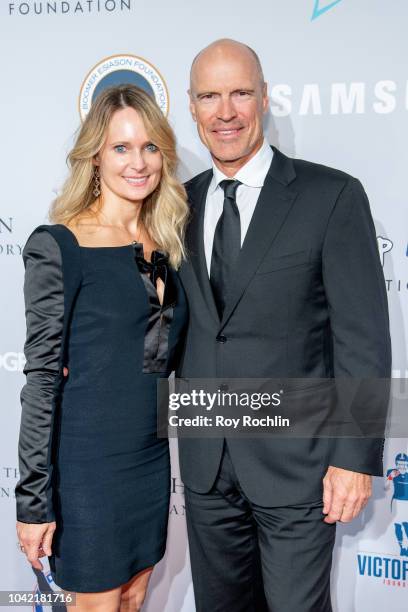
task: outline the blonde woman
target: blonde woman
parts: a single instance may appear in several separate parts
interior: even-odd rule
[[[140,610],[153,566],[162,558],[165,549],[169,496],[169,457],[167,440],[156,438],[156,379],[168,376],[177,359],[187,315],[185,299],[176,272],[184,256],[183,239],[187,210],[184,188],[175,178],[176,159],[175,142],[171,128],[151,97],[134,86],[119,86],[102,92],[93,105],[69,156],[70,174],[51,210],[53,225],[41,226],[32,233],[24,249],[27,335],[25,348],[27,381],[22,393],[22,415],[19,444],[20,479],[16,489],[17,507],[17,530],[21,548],[34,568],[43,568],[39,558],[48,555],[53,578],[59,587],[76,595],[77,612],[95,609],[105,611]]]

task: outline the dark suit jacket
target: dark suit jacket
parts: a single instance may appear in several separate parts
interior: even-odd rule
[[[179,272],[189,301],[190,319],[185,349],[178,375],[190,378],[295,378],[390,377],[391,359],[387,298],[374,227],[366,194],[358,180],[340,171],[305,161],[288,158],[274,147],[274,156],[243,244],[222,321],[218,319],[206,268],[203,239],[203,219],[207,191],[212,177],[212,170],[201,173],[186,184],[192,214],[187,233],[188,260]],[[320,499],[322,491],[322,479],[329,465],[375,475],[382,475],[383,438],[320,438],[272,439],[228,439],[230,453],[243,490],[252,501],[261,505],[289,505]],[[216,478],[223,447],[223,439],[184,439],[179,440],[182,479],[189,488],[202,493],[208,492]]]

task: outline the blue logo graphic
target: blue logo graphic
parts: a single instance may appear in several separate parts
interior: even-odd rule
[[[395,458],[395,467],[388,469],[386,473],[386,489],[393,488],[393,495],[391,505],[391,511],[393,502],[396,504],[394,520],[393,524],[395,540],[399,548],[399,557],[395,554],[386,554],[382,555],[374,553],[368,553],[362,552],[357,555],[358,567],[359,576],[376,578],[382,580],[383,584],[391,586],[406,588],[406,582],[408,578],[408,523],[405,519],[405,515],[401,517],[401,510],[405,510],[404,506],[408,503],[408,454],[405,452],[399,452]]]
[[[54,593],[58,594],[62,592],[53,580],[51,572],[49,570],[47,573],[40,570],[34,570],[37,578],[37,584],[34,591],[34,594],[37,599],[37,603],[34,603],[33,608],[33,612],[44,612],[48,611],[55,612],[67,612],[67,607],[62,603],[64,599],[59,599],[56,596],[55,605],[50,604],[46,605],[41,604],[41,596],[44,596],[44,604],[48,598],[50,602],[52,602]]]
[[[395,533],[398,543],[400,547],[400,555],[403,556],[408,557],[408,522],[404,522],[402,523],[394,523]]]
[[[404,453],[398,453],[395,459],[395,467],[387,470],[386,478],[388,482],[393,484],[394,491],[392,500],[408,501],[408,455]]]
[[[316,19],[331,9],[342,1],[343,0],[334,0],[330,2],[324,6],[321,6],[323,0],[315,0],[314,4],[313,13],[311,19],[312,21]]]
[[[124,84],[133,84],[141,88],[149,94],[153,96],[164,115],[168,115],[169,103],[169,96],[167,86],[158,70],[149,62],[141,57],[129,54],[120,54],[104,58],[89,71],[81,87],[79,103],[79,109],[82,121],[87,115],[93,102],[100,92],[104,90],[108,87]]]

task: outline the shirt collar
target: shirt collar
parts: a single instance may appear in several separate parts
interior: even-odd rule
[[[210,194],[214,193],[221,181],[225,179],[230,179],[232,178],[238,180],[243,184],[250,187],[262,187],[266,176],[269,170],[273,156],[273,151],[267,142],[265,138],[264,138],[262,146],[256,154],[238,171],[234,177],[226,177],[213,162],[213,176],[210,184],[209,191]]]

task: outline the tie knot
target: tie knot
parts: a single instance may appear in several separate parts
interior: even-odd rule
[[[230,180],[226,179],[228,180],[222,180],[219,184],[219,186],[223,189],[225,198],[230,198],[234,200],[235,200],[236,196],[236,192],[238,187],[242,183],[238,180]]]

